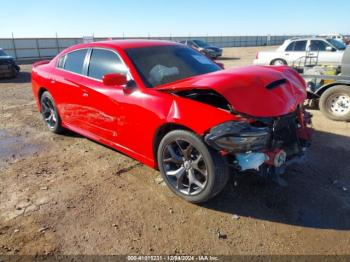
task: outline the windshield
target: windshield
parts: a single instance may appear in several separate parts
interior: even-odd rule
[[[4,51],[0,49],[0,56],[7,56],[7,55]]]
[[[210,59],[194,50],[185,46],[175,45],[168,46],[156,46],[140,48],[133,48],[125,50],[135,67],[147,87],[156,87],[156,86],[169,83],[194,76],[204,74],[221,70],[221,68]]]
[[[338,40],[332,39],[328,39],[326,40],[339,50],[344,50],[346,49],[346,45],[342,43]]]
[[[209,44],[201,40],[191,40],[200,47],[209,47]]]

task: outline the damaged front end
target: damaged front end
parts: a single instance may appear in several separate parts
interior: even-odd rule
[[[221,124],[211,129],[205,136],[205,142],[210,146],[228,157],[235,171],[239,173],[246,172],[254,172],[265,177],[269,176],[277,180],[281,184],[285,184],[278,176],[284,173],[287,165],[303,158],[307,147],[309,146],[312,132],[311,123],[311,115],[300,106],[297,110],[287,115],[278,117],[258,118],[250,118],[244,122],[232,121]]]
[[[311,139],[311,115],[305,111],[302,105],[307,96],[305,82],[297,72],[287,66],[275,67],[261,67],[251,66],[243,68],[224,70],[187,79],[174,84],[166,85],[157,89],[161,91],[171,93],[177,96],[211,106],[235,116],[231,121],[223,123],[210,129],[204,136],[204,140],[210,147],[215,149],[228,158],[236,173],[249,172],[253,171],[264,176],[271,176],[279,181],[279,175],[284,173],[287,165],[303,157]]]

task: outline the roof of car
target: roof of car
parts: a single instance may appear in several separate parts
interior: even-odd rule
[[[292,38],[285,40],[288,41],[293,41],[308,40],[323,40],[326,38],[322,37],[294,37],[296,38]]]
[[[336,33],[331,33],[329,34],[322,34],[317,36],[342,36],[342,34]]]
[[[115,40],[103,41],[80,44],[73,47],[75,48],[92,47],[94,46],[99,47],[112,47],[125,49],[130,48],[137,48],[155,46],[178,45],[176,44],[178,43],[170,41],[152,40],[132,39],[134,40]]]

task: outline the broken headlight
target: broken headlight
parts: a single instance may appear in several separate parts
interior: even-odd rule
[[[255,127],[245,122],[237,122],[231,121],[219,125],[211,129],[209,133],[205,136],[205,140],[207,144],[218,150],[225,150],[230,152],[239,153],[250,151],[253,151],[265,149],[268,147],[270,139],[270,133],[269,128],[265,127]]]

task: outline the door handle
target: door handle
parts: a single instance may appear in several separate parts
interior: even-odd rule
[[[82,96],[84,97],[88,97],[90,95],[86,92],[85,93],[84,91]]]
[[[284,54],[287,56],[290,54],[288,53]]]
[[[51,77],[50,82],[51,84],[55,84],[56,82],[56,80],[52,78]]]

